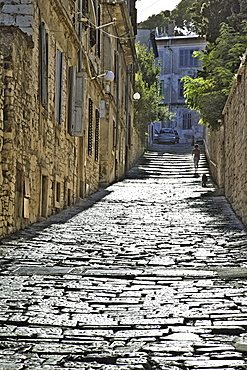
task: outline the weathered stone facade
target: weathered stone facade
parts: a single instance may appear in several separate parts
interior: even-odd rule
[[[65,105],[63,109],[63,122],[59,125],[55,119],[54,105],[55,86],[51,85],[47,108],[41,106],[39,98],[39,74],[34,71],[39,71],[39,52],[35,39],[25,33],[16,27],[1,27],[1,37],[0,44],[5,46],[4,51],[4,66],[3,71],[4,91],[2,165],[2,179],[1,196],[3,212],[2,216],[5,227],[1,230],[4,235],[35,221],[41,217],[45,217],[69,205],[78,199],[78,180],[70,170],[73,166],[73,171],[78,172],[75,164],[74,151],[78,150],[78,145],[66,130],[65,119]],[[55,67],[55,58],[51,58],[49,67],[52,72]]]
[[[120,4],[89,1],[55,0],[31,0],[27,2],[15,3],[7,0],[1,5],[0,24],[0,42],[2,58],[0,68],[0,127],[1,149],[0,194],[1,198],[0,235],[6,235],[59,211],[91,193],[95,192],[102,184],[106,185],[123,177],[125,172],[141,153],[138,135],[135,131],[133,116],[133,73],[135,66],[134,35],[135,16],[135,0]],[[107,70],[112,70],[115,75],[114,81],[110,83],[103,78]]]
[[[246,58],[246,54],[243,59],[237,74],[223,112],[224,116],[224,123],[218,131],[207,133],[206,138],[206,147],[211,171],[215,180],[219,187],[224,189],[225,195],[236,213],[245,225],[247,225],[247,127],[246,104],[247,81]]]

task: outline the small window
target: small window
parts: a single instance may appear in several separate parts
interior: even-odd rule
[[[191,113],[184,113],[183,116],[183,128],[184,130],[189,129],[191,129],[192,126]]]
[[[198,58],[195,58],[193,55],[194,51],[197,51],[197,49],[180,49],[179,52],[179,66],[182,67],[197,67],[198,65]]]

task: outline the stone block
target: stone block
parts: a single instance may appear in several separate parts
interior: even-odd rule
[[[23,16],[21,15],[16,17],[16,22],[17,26],[22,27],[20,28],[24,27],[28,27],[29,28],[32,24],[32,20],[33,20],[32,16]]]
[[[0,21],[2,24],[9,25],[15,25],[15,15],[13,14],[6,14],[2,12],[2,14],[0,14]]]
[[[5,4],[2,9],[2,12],[6,14],[14,14],[12,15],[19,13],[20,10],[18,6],[16,5],[9,4]]]

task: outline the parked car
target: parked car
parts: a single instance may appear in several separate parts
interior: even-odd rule
[[[177,139],[174,130],[170,128],[163,128],[162,130],[161,128],[158,138],[158,143],[171,143],[175,144],[177,141]]]
[[[174,131],[176,138],[176,143],[179,143],[180,138],[178,133],[175,129]]]

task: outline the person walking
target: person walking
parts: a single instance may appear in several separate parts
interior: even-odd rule
[[[200,150],[198,146],[198,145],[197,143],[194,147],[193,151],[192,152],[192,156],[194,161],[194,165],[195,171],[196,173],[198,168],[200,157]]]

